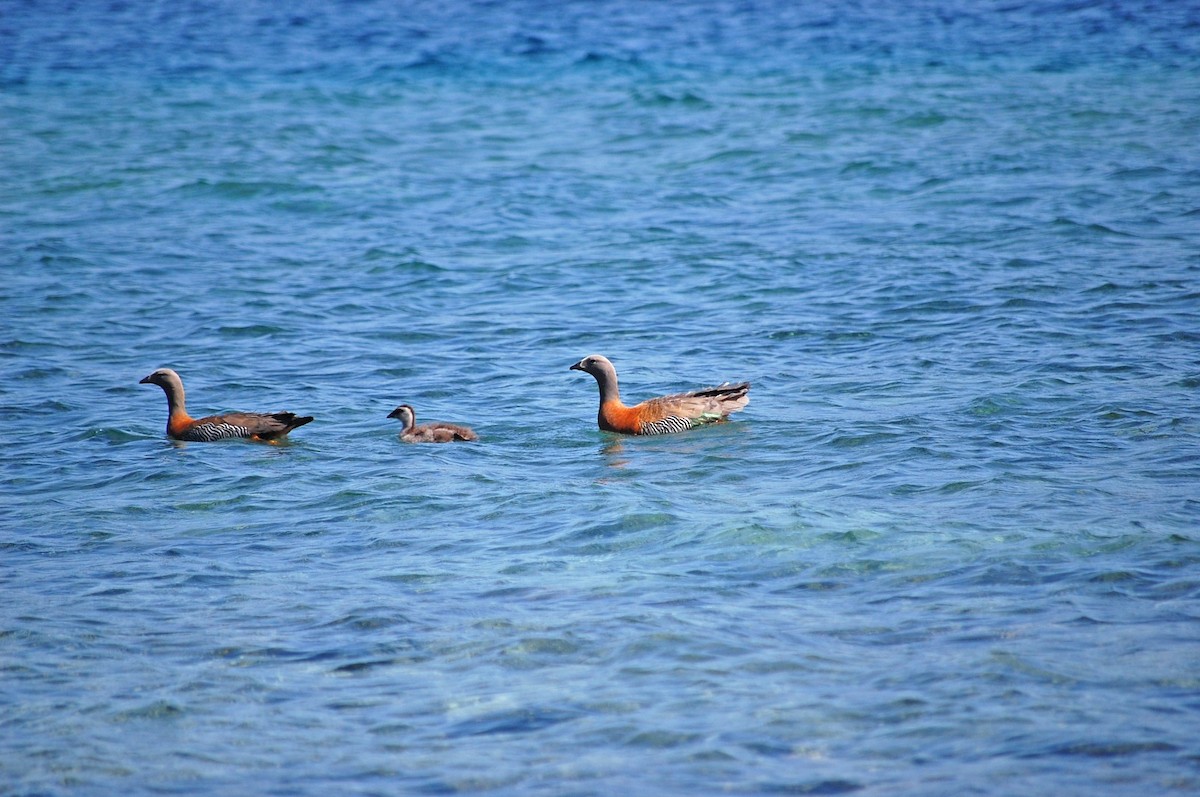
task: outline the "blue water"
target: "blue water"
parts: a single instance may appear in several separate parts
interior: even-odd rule
[[[10,2],[0,12],[0,794],[1005,795],[1196,794],[1200,774],[1200,8],[1185,2],[566,2]],[[628,401],[729,380],[752,380],[751,404],[729,424],[665,438],[619,439],[595,429],[596,384],[567,366],[595,351],[614,360]],[[170,443],[162,392],[137,380],[162,365],[182,373],[192,413],[284,409],[317,416],[285,445]],[[387,412],[404,401],[424,419],[469,423],[483,438],[477,445],[403,446]]]

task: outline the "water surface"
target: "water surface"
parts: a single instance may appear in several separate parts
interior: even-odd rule
[[[0,230],[5,278],[0,288],[0,668],[0,793],[9,794],[1100,794],[1187,794],[1199,789],[1200,273],[1200,17],[1187,3],[926,3],[383,3],[356,3],[12,4],[0,18]],[[628,400],[730,380],[752,380],[751,405],[727,425],[664,438],[618,439],[595,429],[595,383],[567,366],[594,351],[615,361]],[[182,373],[192,412],[289,409],[318,417],[283,446],[170,443],[162,392],[137,380],[161,365]],[[470,423],[483,437],[478,445],[402,446],[386,414],[405,402],[423,419]]]

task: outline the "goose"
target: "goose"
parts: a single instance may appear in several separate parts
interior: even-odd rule
[[[438,443],[460,441],[478,441],[478,435],[469,428],[465,426],[441,422],[435,422],[416,426],[415,421],[415,413],[411,405],[403,404],[394,409],[387,417],[399,419],[403,426],[400,436],[401,441],[413,443],[428,442]]]
[[[167,436],[177,440],[195,442],[209,442],[233,438],[241,438],[259,441],[278,442],[288,435],[291,430],[315,420],[312,416],[299,416],[290,412],[266,413],[233,412],[194,419],[187,413],[183,383],[178,373],[169,368],[160,368],[140,380],[139,384],[154,384],[160,386],[166,394],[168,406]]]
[[[729,414],[742,410],[749,403],[750,382],[724,383],[718,386],[652,398],[632,406],[623,405],[620,397],[616,369],[604,355],[592,354],[571,366],[569,370],[578,370],[592,375],[598,383],[600,403],[598,414],[598,425],[601,430],[632,435],[655,435],[679,432],[703,425],[726,420]]]

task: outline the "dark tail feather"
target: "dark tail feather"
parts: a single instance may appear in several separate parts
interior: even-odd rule
[[[725,396],[736,397],[744,395],[748,392],[751,386],[749,382],[743,382],[734,384],[726,383],[715,387],[707,388],[695,391],[692,395],[706,397],[714,397]]]
[[[314,416],[298,416],[290,412],[274,413],[272,417],[282,424],[286,427],[281,434],[287,434],[292,430],[311,422],[314,420]]]

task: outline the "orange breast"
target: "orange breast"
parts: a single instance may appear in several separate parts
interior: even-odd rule
[[[638,407],[627,407],[618,402],[605,402],[600,408],[598,420],[600,428],[604,430],[630,434],[640,434],[641,423]]]
[[[168,433],[173,436],[178,436],[187,430],[193,423],[193,419],[187,415],[181,413],[170,417],[168,423]]]

